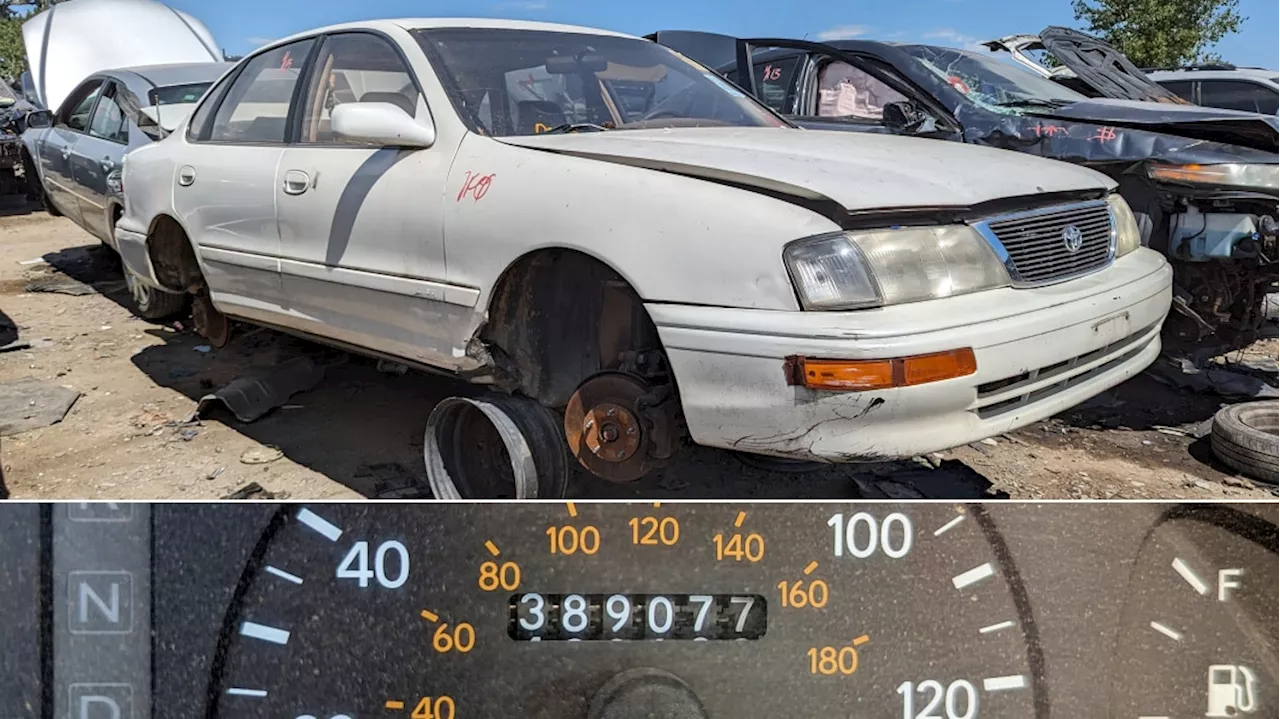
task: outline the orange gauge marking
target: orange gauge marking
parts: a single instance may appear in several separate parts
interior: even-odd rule
[[[405,705],[403,701],[389,700],[385,702],[385,708],[391,710],[403,710]]]
[[[858,647],[869,642],[869,636],[864,634],[852,640],[853,647]]]
[[[420,616],[424,619],[430,622],[436,622],[440,619],[438,615],[428,610],[423,609],[420,613]]]
[[[577,511],[576,506],[574,502],[568,502],[567,507],[570,517],[577,517]]]
[[[805,575],[810,575],[817,569],[818,565],[818,561],[812,561],[804,568],[803,573]]]
[[[741,527],[746,517],[746,513],[743,511],[739,511],[735,519],[734,523],[734,527]]]
[[[500,551],[496,545],[492,540],[486,540],[485,545],[486,548],[492,556],[496,557],[500,555]]]

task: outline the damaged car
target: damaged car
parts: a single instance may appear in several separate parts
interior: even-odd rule
[[[31,197],[56,216],[64,216],[114,250],[114,226],[124,208],[119,169],[126,151],[163,138],[183,120],[206,89],[232,65],[222,62],[211,36],[199,21],[153,2],[77,0],[45,10],[23,25],[33,85],[43,106],[54,108],[28,111],[22,136],[23,163],[27,166]],[[138,315],[153,319],[169,316],[185,308],[185,295],[165,292],[137,281],[125,267],[125,278]],[[164,42],[122,45],[102,36],[101,27],[107,22],[129,22],[131,27],[164,38]]]
[[[196,328],[216,346],[227,345],[236,319],[489,387],[439,403],[430,416],[423,454],[436,497],[564,497],[571,462],[611,482],[636,481],[688,443],[782,458],[848,462],[917,455],[986,438],[1060,412],[1141,372],[1161,350],[1159,330],[1169,310],[1172,272],[1162,255],[1140,246],[1137,221],[1112,180],[1087,168],[993,149],[886,135],[802,131],[706,68],[656,43],[607,31],[532,22],[442,19],[371,21],[320,29],[273,42],[246,57],[212,88],[173,136],[130,152],[124,161],[125,212],[114,233],[130,270],[156,289],[193,295]]]
[[[1202,356],[1242,346],[1254,340],[1268,319],[1266,298],[1277,279],[1277,195],[1277,121],[1276,117],[1190,105],[1148,80],[1127,61],[1108,55],[1091,66],[1075,65],[1075,75],[1118,93],[1132,91],[1128,99],[1091,99],[1052,79],[992,56],[940,46],[849,40],[824,43],[782,39],[741,40],[708,33],[671,31],[649,37],[717,70],[805,128],[932,138],[1005,149],[1074,163],[1101,171],[1114,179],[1137,217],[1143,244],[1166,255],[1176,270],[1175,318],[1167,324],[1166,341],[1173,348]],[[1076,57],[1098,59],[1087,50],[1076,46]],[[1137,101],[1157,99],[1156,95],[1173,97],[1169,102]]]

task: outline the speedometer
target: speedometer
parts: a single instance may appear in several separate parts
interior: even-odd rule
[[[950,719],[1048,716],[1047,679],[1032,607],[998,528],[980,505],[690,504],[588,504],[507,506],[499,513],[484,505],[282,506],[259,540],[225,615],[209,688],[209,716],[284,719],[454,719],[458,717],[775,717],[862,716]]]

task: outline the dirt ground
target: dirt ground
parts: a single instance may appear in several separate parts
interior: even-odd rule
[[[14,499],[216,499],[256,482],[264,489],[253,498],[322,499],[413,496],[425,483],[422,454],[423,425],[433,405],[446,396],[476,392],[471,387],[414,373],[397,375],[379,372],[374,363],[266,330],[241,329],[227,348],[212,350],[185,326],[158,325],[132,317],[112,254],[68,221],[22,207],[0,208],[0,335],[30,343],[30,348],[0,353],[0,383],[32,377],[82,392],[62,422],[0,439],[5,488]],[[1212,416],[1222,399],[1176,391],[1144,375],[1066,414],[1002,437],[914,460],[877,465],[834,466],[800,474],[752,467],[725,453],[692,446],[663,470],[636,483],[615,485],[579,473],[571,494],[581,498],[674,499],[739,498],[1153,498],[1242,499],[1275,497],[1275,489],[1237,476],[1214,460],[1206,439],[1192,438],[1188,428]],[[257,367],[267,367],[296,356],[309,356],[327,369],[317,388],[294,396],[287,405],[249,424],[224,412],[190,423],[198,398]],[[24,291],[29,281],[69,277],[91,283],[99,292],[80,295]],[[1275,358],[1278,346],[1273,338],[1250,348],[1250,355]]]

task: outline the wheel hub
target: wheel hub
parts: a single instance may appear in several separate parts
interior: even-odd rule
[[[594,376],[585,381],[571,397],[565,412],[564,424],[565,434],[570,450],[582,466],[595,475],[611,481],[624,482],[636,480],[661,464],[662,459],[672,454],[666,446],[666,407],[653,404],[654,388],[642,379],[622,372],[606,372]]]

